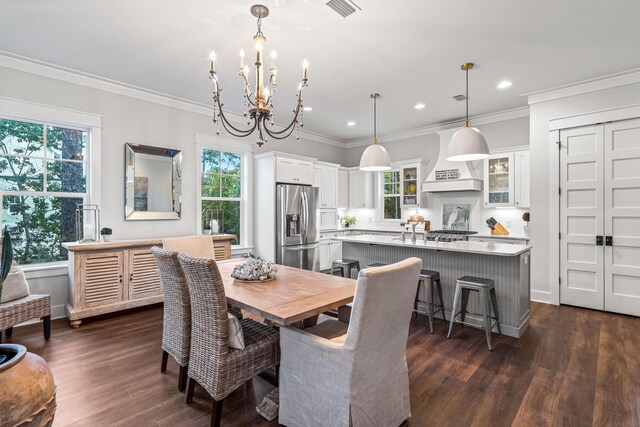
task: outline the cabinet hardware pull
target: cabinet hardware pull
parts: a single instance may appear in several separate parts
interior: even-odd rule
[[[602,246],[603,244],[603,236],[596,236],[596,245],[598,246]]]
[[[613,246],[613,237],[611,236],[606,236],[605,238],[605,242],[606,246]]]

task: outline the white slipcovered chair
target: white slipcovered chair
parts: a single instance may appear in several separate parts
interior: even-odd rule
[[[205,235],[198,235],[194,236],[190,236],[166,238],[163,239],[163,250],[181,253],[184,253],[190,256],[203,259],[215,259],[214,245],[211,236]]]
[[[281,351],[279,423],[290,427],[305,426],[397,426],[411,416],[406,348],[409,328],[422,260],[410,258],[384,267],[362,269],[359,273],[350,321],[349,325],[336,321],[326,321],[304,331],[290,327],[281,328]]]

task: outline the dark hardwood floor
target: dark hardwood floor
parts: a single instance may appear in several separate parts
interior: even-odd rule
[[[426,317],[420,316],[412,321],[407,352],[411,385],[412,417],[406,425],[417,426],[640,426],[640,318],[636,318],[570,307],[533,304],[531,326],[521,340],[494,335],[494,352],[487,351],[483,331],[471,327],[457,328],[453,339],[445,340],[447,324],[436,320],[435,335],[428,334]],[[66,320],[53,320],[51,341],[44,343],[40,324],[17,328],[7,342],[21,343],[47,360],[56,380],[58,405],[54,426],[208,426],[210,421],[211,399],[197,386],[193,405],[184,405],[184,394],[177,391],[178,366],[171,358],[166,374],[160,374],[162,309],[154,307],[118,316],[87,321],[77,330],[70,329]],[[222,425],[277,425],[267,422],[256,413],[255,405],[274,387],[261,378],[255,378],[252,385],[241,387],[227,398],[223,408]]]

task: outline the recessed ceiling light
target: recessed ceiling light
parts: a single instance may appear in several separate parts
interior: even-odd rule
[[[500,89],[506,89],[512,86],[512,82],[510,81],[504,80],[506,81],[502,81],[496,86]]]
[[[415,105],[414,108],[418,110],[424,109],[427,106],[423,103],[419,103]]]
[[[347,125],[351,127],[355,126],[356,124],[357,123],[353,121],[349,121],[348,123],[347,121]]]
[[[306,112],[309,112],[313,110],[313,108],[308,106],[306,107],[305,107],[302,109]]]

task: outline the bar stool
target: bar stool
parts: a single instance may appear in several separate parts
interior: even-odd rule
[[[447,338],[450,338],[453,330],[454,323],[470,324],[464,320],[467,313],[468,300],[470,292],[473,291],[479,293],[482,310],[482,314],[484,321],[484,326],[488,348],[492,351],[491,335],[493,326],[497,326],[498,332],[501,335],[499,316],[494,281],[490,279],[467,276],[457,279],[451,318]],[[459,313],[462,320],[456,322],[456,318]],[[461,300],[461,308],[458,313],[459,300]],[[493,307],[494,317],[491,316],[491,307]],[[492,324],[494,318],[496,322]]]
[[[335,274],[334,273],[335,269],[339,268],[341,271],[341,276],[351,278],[351,271],[354,267],[359,273],[360,267],[359,260],[345,259],[339,259],[332,262],[331,275]]]
[[[388,265],[389,264],[379,263],[373,263],[366,265],[366,268],[376,267],[380,267]]]
[[[429,327],[430,333],[434,334],[433,325],[434,315],[439,312],[442,313],[443,319],[446,323],[446,319],[440,275],[439,272],[425,269],[422,269],[419,276],[418,287],[414,304],[414,311],[418,314],[418,304],[421,285],[424,288],[427,301],[427,312],[429,323]],[[437,289],[440,303],[438,304],[438,308],[434,310],[436,305],[434,301],[434,284]]]

